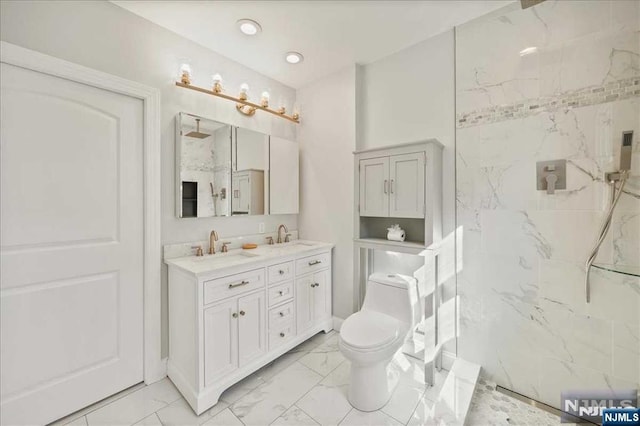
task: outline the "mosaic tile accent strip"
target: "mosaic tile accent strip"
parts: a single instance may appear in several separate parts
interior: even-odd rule
[[[457,128],[462,128],[526,117],[543,112],[561,109],[569,109],[616,101],[634,97],[640,97],[640,75],[630,78],[619,80],[600,86],[593,86],[565,93],[552,97],[537,98],[515,104],[499,106],[493,106],[473,111],[457,114],[456,121]]]

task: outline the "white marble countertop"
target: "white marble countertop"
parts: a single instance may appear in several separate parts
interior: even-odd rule
[[[170,266],[174,266],[184,271],[192,274],[198,277],[241,266],[250,266],[254,263],[257,268],[264,262],[271,263],[277,262],[280,258],[284,261],[290,258],[297,257],[304,254],[326,250],[333,248],[335,244],[323,242],[303,240],[293,240],[292,242],[270,245],[261,245],[254,249],[236,249],[230,250],[226,253],[217,253],[213,255],[206,254],[199,257],[194,255],[169,259],[165,259],[165,263]]]

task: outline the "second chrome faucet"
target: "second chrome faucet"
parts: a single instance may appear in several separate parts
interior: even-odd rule
[[[210,243],[209,250],[209,254],[213,255],[214,254],[216,253],[215,246],[215,242],[219,240],[218,235],[216,231],[214,230],[212,230],[210,234],[210,238],[209,243]]]

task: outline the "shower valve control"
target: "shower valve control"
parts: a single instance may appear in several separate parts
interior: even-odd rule
[[[566,189],[566,160],[562,159],[560,160],[541,161],[536,164],[537,173],[536,177],[537,183],[537,189],[546,191],[549,194],[554,194],[556,190]]]

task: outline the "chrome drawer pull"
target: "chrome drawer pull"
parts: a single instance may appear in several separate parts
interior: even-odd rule
[[[321,261],[319,260],[315,260],[317,261],[308,262],[309,267],[310,266],[313,266],[321,263]]]
[[[280,334],[280,337],[285,337],[285,335],[282,331]]]
[[[229,284],[228,288],[230,289],[241,286],[249,284],[251,282],[247,281],[244,280],[239,283],[233,284]]]
[[[312,288],[320,286],[319,285],[319,283],[315,283],[311,284],[311,286]]]

